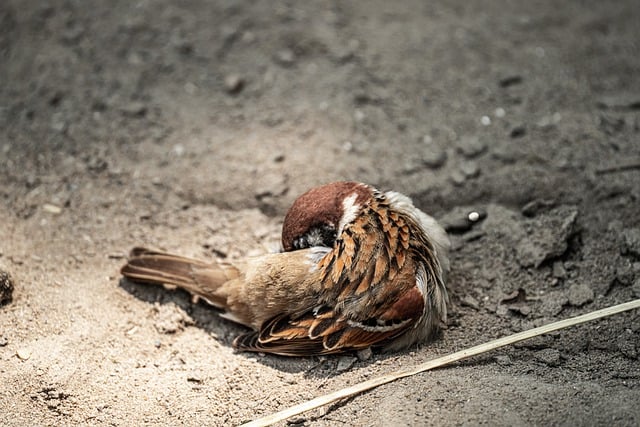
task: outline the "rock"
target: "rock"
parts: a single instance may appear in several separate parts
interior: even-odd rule
[[[518,75],[519,74],[515,74],[513,75],[509,75],[502,78],[498,82],[500,87],[505,88],[520,84],[523,80],[522,76]]]
[[[517,151],[514,145],[504,144],[505,143],[492,146],[491,151],[491,156],[496,159],[504,163],[509,164],[515,163],[521,156]]]
[[[12,301],[12,295],[14,288],[14,281],[9,273],[0,269],[0,306],[4,305]]]
[[[286,425],[296,427],[300,426],[301,427],[306,425],[308,420],[306,419],[308,418],[301,417],[298,417],[287,420]]]
[[[243,90],[244,84],[244,79],[240,76],[236,74],[230,74],[225,77],[224,82],[224,86],[227,93],[232,94],[236,94]]]
[[[8,345],[8,339],[4,336],[0,336],[0,347],[4,347]]]
[[[203,381],[202,377],[198,374],[200,373],[191,373],[186,378],[188,382],[202,383]]]
[[[568,299],[570,305],[578,307],[582,306],[588,303],[593,301],[594,297],[594,291],[587,284],[583,284],[573,283],[569,288],[567,294]]]
[[[56,215],[60,214],[62,212],[62,208],[58,206],[51,204],[45,203],[42,207],[43,211],[44,211],[51,214]]]
[[[454,208],[439,219],[440,224],[444,227],[447,232],[452,233],[463,233],[470,230],[475,224],[479,223],[487,217],[487,211],[480,208],[472,209],[458,206]]]
[[[446,151],[436,146],[432,146],[423,153],[421,158],[421,162],[426,166],[432,169],[436,169],[442,167],[445,163],[447,159]]]
[[[550,366],[554,367],[560,365],[560,354],[559,350],[550,348],[546,348],[538,351],[534,353],[535,359]]]
[[[527,316],[531,313],[531,309],[528,305],[524,304],[513,304],[508,306],[507,305],[508,310],[512,312],[517,313],[523,316]]]
[[[562,261],[557,261],[553,263],[552,272],[553,277],[560,279],[565,279],[567,275],[567,274],[566,270]]]
[[[474,136],[466,136],[461,138],[456,144],[457,149],[464,157],[469,158],[474,158],[484,153],[487,149],[487,145],[477,136],[473,135]]]
[[[469,295],[464,295],[466,296],[462,297],[460,301],[462,306],[466,306],[471,308],[475,310],[479,310],[480,306],[478,301],[473,297]]]
[[[501,298],[501,303],[509,304],[516,303],[523,303],[527,301],[527,297],[526,292],[523,288],[519,288],[510,293],[505,295]]]
[[[128,117],[139,118],[145,116],[147,112],[147,107],[144,103],[137,101],[133,101],[121,106],[120,110],[124,115]]]
[[[636,94],[626,92],[621,94],[608,96],[600,98],[597,102],[597,106],[602,109],[623,110],[640,110],[640,94],[636,93]]]
[[[357,357],[343,356],[338,360],[337,368],[335,369],[339,372],[343,372],[351,368],[351,366],[357,361]]]
[[[186,93],[190,95],[194,95],[197,93],[198,89],[198,88],[194,83],[190,82],[186,82],[184,85],[184,89]]]
[[[625,265],[620,265],[616,267],[615,274],[615,280],[624,286],[630,286],[634,281],[634,279],[637,275],[639,273],[635,266],[630,263],[626,263]]]
[[[565,293],[561,291],[552,291],[547,293],[541,301],[541,304],[537,308],[537,314],[543,317],[555,317],[561,313],[565,305],[569,302],[567,297]]]
[[[356,355],[360,361],[364,361],[369,360],[372,356],[373,353],[372,352],[371,348],[367,348],[362,350],[357,351]]]
[[[494,358],[497,363],[502,366],[507,366],[512,364],[512,362],[509,356],[507,355],[498,355],[494,357]]]
[[[623,239],[621,251],[622,255],[629,255],[637,259],[640,259],[640,228],[632,228],[623,230]]]
[[[531,201],[524,205],[521,211],[524,216],[529,217],[533,217],[542,212],[547,211],[555,206],[555,202],[552,200],[548,200],[536,199]]]
[[[556,258],[564,254],[568,247],[568,240],[575,234],[575,226],[578,213],[576,207],[561,206],[528,222],[530,232],[527,238],[522,239],[517,245],[516,250],[520,264],[525,267],[539,267],[544,261]]]
[[[547,130],[555,127],[560,121],[562,117],[560,113],[557,112],[550,115],[543,116],[536,122],[536,126],[543,129]]]
[[[17,350],[16,355],[19,359],[24,361],[28,360],[31,356],[31,351],[27,349],[23,348],[21,348]]]
[[[461,172],[464,174],[465,178],[472,178],[477,177],[480,173],[480,169],[478,165],[475,161],[465,161],[461,163],[459,167]]]
[[[457,186],[463,185],[467,177],[459,170],[456,170],[452,171],[449,177],[452,183]]]
[[[518,138],[522,137],[526,135],[526,127],[523,125],[517,125],[511,129],[510,133],[510,137],[513,138]]]
[[[290,49],[285,49],[278,51],[275,55],[275,61],[282,66],[287,67],[292,66],[295,61],[295,56],[294,52]]]

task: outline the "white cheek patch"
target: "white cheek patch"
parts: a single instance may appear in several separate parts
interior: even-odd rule
[[[343,199],[343,214],[341,219],[339,223],[337,234],[340,235],[346,225],[354,220],[360,208],[360,205],[355,203],[357,198],[357,194],[355,193]]]

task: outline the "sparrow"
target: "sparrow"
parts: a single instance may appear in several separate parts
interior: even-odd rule
[[[134,248],[121,274],[131,280],[182,288],[222,310],[221,316],[253,329],[234,340],[233,345],[238,350],[297,356],[333,354],[372,348],[393,351],[433,339],[446,316],[448,296],[445,281],[449,267],[448,252],[450,244],[446,233],[435,219],[416,208],[409,197],[394,191],[382,192],[372,186],[356,182],[335,182],[311,189],[296,199],[286,214],[283,222],[280,252],[253,257],[234,264],[221,261],[202,261],[143,248]]]

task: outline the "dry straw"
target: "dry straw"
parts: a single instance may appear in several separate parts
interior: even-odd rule
[[[282,421],[305,412],[355,395],[401,378],[412,376],[420,373],[496,349],[551,332],[634,309],[640,308],[640,298],[629,302],[606,308],[518,333],[460,351],[420,364],[410,369],[396,371],[316,398],[242,425],[245,427],[254,427],[269,426],[277,422]]]

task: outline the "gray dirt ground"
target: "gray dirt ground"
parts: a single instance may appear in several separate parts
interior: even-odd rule
[[[0,307],[0,425],[234,425],[365,379],[517,331],[640,297],[640,3],[636,1],[465,1],[269,2],[184,0],[180,1],[64,1],[4,0],[0,2],[0,269],[10,273],[15,284],[12,302]],[[120,281],[118,270],[132,245],[143,244],[199,257],[235,259],[262,251],[278,239],[281,217],[295,196],[314,185],[338,179],[354,179],[403,192],[453,229],[450,317],[442,338],[430,345],[365,360],[343,357],[293,359],[234,353],[229,343],[242,329],[217,317],[211,307],[191,303],[187,294]],[[429,373],[405,379],[297,419],[307,425],[640,425],[640,313],[636,311],[560,332]],[[468,230],[459,222],[469,210],[486,211],[486,219]]]

